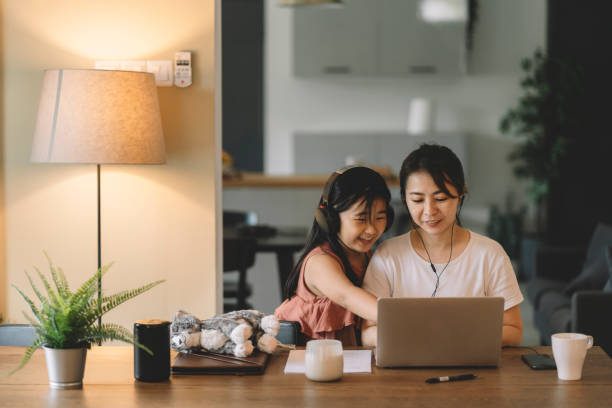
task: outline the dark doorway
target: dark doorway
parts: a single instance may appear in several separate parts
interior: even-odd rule
[[[263,47],[264,25],[264,7],[263,0],[222,0],[222,93],[223,97],[222,108],[222,147],[235,159],[234,168],[241,170],[259,172],[263,171]]]

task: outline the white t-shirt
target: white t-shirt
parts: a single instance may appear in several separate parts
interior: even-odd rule
[[[504,311],[524,301],[516,277],[508,256],[503,249],[496,241],[476,233],[470,231],[470,239],[463,252],[449,263],[447,268],[440,276],[436,297],[461,297],[496,296],[505,298]],[[409,233],[386,240],[376,249],[367,269],[362,287],[378,297],[431,297],[436,285],[436,277],[429,263],[418,255],[412,245]],[[446,264],[434,264],[438,275],[442,272]]]

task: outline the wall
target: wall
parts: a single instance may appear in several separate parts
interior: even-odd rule
[[[297,132],[369,131],[400,132],[405,130],[410,100],[415,97],[425,97],[433,100],[437,106],[435,128],[442,132],[463,133],[469,136],[470,184],[473,204],[486,205],[494,202],[501,203],[508,191],[520,191],[520,187],[514,181],[505,157],[515,141],[508,138],[501,138],[498,131],[498,123],[501,116],[516,101],[519,94],[520,58],[531,54],[537,47],[546,47],[546,0],[491,0],[479,1],[479,15],[474,38],[474,47],[467,76],[454,78],[364,77],[323,79],[294,77],[292,69],[292,48],[293,40],[291,7],[278,7],[276,0],[266,0],[265,75],[265,136],[264,153],[265,171],[274,174],[291,174],[294,170],[294,156],[293,135]],[[500,186],[499,179],[506,182]]]
[[[103,281],[106,292],[131,288],[156,279],[167,279],[164,284],[111,312],[106,319],[130,327],[135,319],[154,317],[171,319],[174,311],[182,307],[202,317],[214,314],[217,301],[216,251],[215,222],[219,176],[215,173],[216,153],[214,109],[215,93],[215,0],[180,0],[171,4],[163,0],[22,0],[2,2],[2,117],[2,186],[4,222],[0,274],[5,283],[28,289],[24,269],[32,272],[34,266],[47,270],[42,250],[46,250],[75,286],[95,271],[97,262],[96,207],[96,169],[94,165],[68,165],[30,164],[29,158],[43,70],[49,68],[91,68],[95,59],[173,59],[175,51],[188,50],[193,51],[194,83],[190,88],[158,88],[168,164],[157,166],[102,166],[102,263],[116,262]],[[0,286],[2,310],[9,321],[22,322],[25,305],[14,289]]]
[[[610,134],[609,96],[612,89],[612,78],[610,74],[612,51],[608,45],[608,40],[612,30],[607,18],[612,14],[612,2],[591,2],[588,7],[569,0],[549,0],[549,55],[557,60],[566,61],[574,67],[578,67],[576,76],[580,79],[579,93],[572,112],[574,124],[564,127],[563,132],[571,144],[561,166],[559,178],[552,186],[547,201],[547,232],[545,240],[554,243],[587,245],[598,223],[612,225],[612,212],[610,208],[612,192],[609,188],[610,156],[612,141]],[[593,199],[586,199],[581,192],[597,192]]]
[[[478,232],[483,232],[487,221],[489,204],[504,204],[508,193],[514,193],[521,200],[523,187],[514,177],[505,157],[516,142],[514,138],[500,137],[498,129],[499,119],[507,109],[515,103],[519,95],[520,59],[531,54],[538,47],[546,47],[546,0],[481,0],[472,56],[469,65],[469,75],[457,78],[436,79],[367,77],[323,79],[319,78],[295,78],[292,69],[292,48],[293,41],[291,8],[277,6],[277,0],[265,0],[264,115],[264,169],[269,174],[291,174],[295,171],[294,138],[295,133],[348,134],[354,130],[357,137],[365,133],[398,133],[404,131],[411,97],[433,98],[437,105],[436,129],[442,132],[466,134],[469,196],[462,213],[463,220],[468,227]],[[311,226],[313,210],[320,195],[320,189],[243,189],[223,190],[223,206],[227,209],[257,211],[260,223],[281,226],[297,225],[307,227]],[[254,307],[270,313],[281,301],[274,255],[259,253],[255,265],[249,271],[248,279],[253,288],[252,302]],[[399,201],[399,188],[392,188],[393,197]]]
[[[4,180],[4,166],[2,166],[4,153],[4,145],[3,141],[4,137],[3,127],[4,121],[4,98],[0,98],[0,185],[0,324],[5,317],[6,303],[6,276],[4,268],[6,239],[5,241],[5,222],[4,199],[4,191],[5,187]],[[0,2],[0,61],[4,60],[3,56],[4,54],[3,28],[4,12],[2,2]],[[0,96],[4,94],[4,83],[2,79],[0,79]],[[4,69],[3,64],[0,64],[0,78],[4,76]]]

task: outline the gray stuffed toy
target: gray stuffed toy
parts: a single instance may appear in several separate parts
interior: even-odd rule
[[[280,325],[278,321],[274,315],[266,315],[256,310],[243,310],[231,312],[204,320],[200,320],[192,314],[179,310],[175,314],[171,328],[171,344],[173,349],[183,352],[198,351],[202,349],[216,353],[231,354],[237,357],[245,357],[250,355],[255,348],[267,353],[272,353],[278,348],[295,348],[284,345],[276,339]]]

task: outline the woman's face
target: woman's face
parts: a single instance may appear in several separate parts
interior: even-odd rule
[[[459,193],[455,187],[448,183],[444,183],[450,193],[457,197],[453,198],[445,194],[436,184],[431,176],[427,171],[422,170],[410,174],[407,180],[405,194],[407,206],[412,220],[422,229],[424,233],[434,236],[444,234],[452,226],[455,221],[459,205]]]
[[[366,208],[366,203],[363,199],[359,199],[346,210],[339,214],[340,220],[340,228],[338,233],[338,237],[342,245],[346,248],[355,252],[364,253],[370,250],[372,246],[380,237],[386,228],[387,222],[387,210],[385,201],[379,197],[373,200],[370,211]]]

